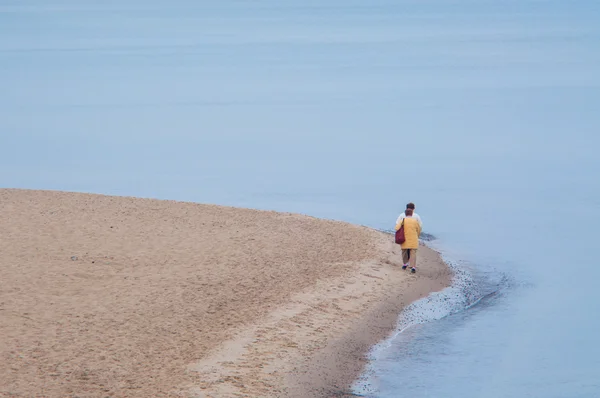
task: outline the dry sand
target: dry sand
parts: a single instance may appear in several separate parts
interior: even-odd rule
[[[390,332],[403,305],[449,285],[451,273],[432,250],[420,249],[419,273],[413,276],[401,270],[399,249],[388,235],[363,227],[298,215],[178,202],[73,193],[0,189],[0,397],[315,397],[342,396],[363,367],[366,350]]]

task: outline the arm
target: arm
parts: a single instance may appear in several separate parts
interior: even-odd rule
[[[402,219],[399,219],[400,221],[396,223],[395,227],[395,231],[398,231],[401,227],[402,223]]]
[[[423,226],[422,221],[419,215],[416,215],[416,218],[419,224],[420,230],[422,231]]]
[[[397,219],[396,224],[397,227],[399,225],[402,220],[405,216],[403,213],[402,214],[401,213]]]

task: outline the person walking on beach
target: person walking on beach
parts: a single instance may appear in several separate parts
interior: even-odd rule
[[[406,205],[406,209],[411,209],[413,212],[412,217],[415,218],[418,222],[421,228],[423,227],[421,218],[420,217],[415,211],[415,207],[414,203],[411,202]],[[401,213],[403,214],[400,214],[396,222],[396,226],[397,225],[406,217],[405,212]]]
[[[414,216],[413,209],[407,208],[405,211],[405,218],[399,218],[399,223],[397,223],[395,229],[398,230],[403,226],[404,230],[405,241],[401,244],[403,264],[402,269],[406,270],[410,265],[411,273],[416,273],[416,269],[417,251],[419,243],[419,236],[421,232],[421,226],[418,220]]]

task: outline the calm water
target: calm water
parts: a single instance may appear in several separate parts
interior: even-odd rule
[[[409,328],[374,350],[371,366],[356,391],[375,397],[600,397],[600,265],[595,251],[600,223],[600,71],[600,7],[596,1],[443,1],[172,1],[6,1],[0,1],[0,186],[68,190],[198,201],[299,212],[389,229],[406,202],[414,201],[428,231],[439,238],[432,243],[461,271],[455,287],[406,313],[399,324],[438,319]]]

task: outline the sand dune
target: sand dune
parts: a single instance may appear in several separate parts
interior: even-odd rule
[[[127,397],[326,396],[342,392],[360,371],[365,351],[390,331],[403,305],[449,284],[450,273],[434,252],[422,249],[420,274],[410,275],[399,270],[399,251],[388,235],[363,227],[299,215],[178,202],[73,193],[0,189],[0,396],[51,397]]]

